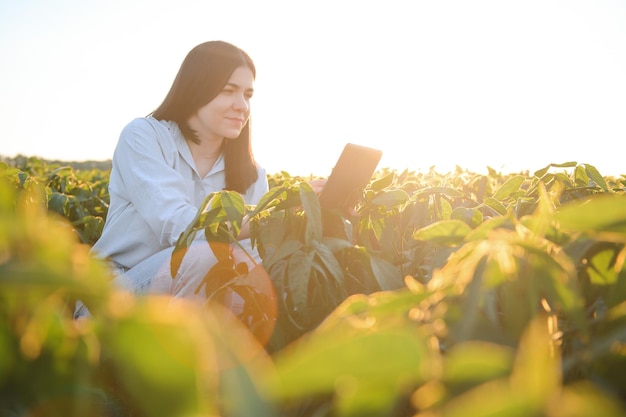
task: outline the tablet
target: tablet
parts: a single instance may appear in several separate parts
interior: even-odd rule
[[[376,169],[382,155],[382,151],[364,146],[348,143],[344,148],[319,196],[320,204],[323,209],[330,210],[336,209],[347,210],[353,209],[357,203],[364,189],[368,184]]]

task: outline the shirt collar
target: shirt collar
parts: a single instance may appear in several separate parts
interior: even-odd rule
[[[222,155],[221,153],[208,174],[211,174],[219,172],[224,171],[225,167],[224,159],[223,156],[223,152]]]

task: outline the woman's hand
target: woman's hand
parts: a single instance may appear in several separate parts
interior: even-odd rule
[[[318,178],[320,179],[316,179],[309,181],[309,183],[313,189],[315,193],[319,196],[327,181],[327,179],[325,178]]]

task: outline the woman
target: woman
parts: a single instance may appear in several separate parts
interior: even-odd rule
[[[256,162],[253,156],[250,138],[250,106],[256,73],[253,61],[244,51],[233,45],[222,41],[210,41],[194,47],[184,60],[170,90],[162,103],[150,116],[133,120],[123,129],[114,153],[109,187],[110,205],[102,235],[92,249],[95,255],[109,260],[115,268],[117,285],[137,294],[153,293],[192,298],[205,275],[216,260],[202,234],[187,252],[176,277],[172,279],[169,266],[173,248],[179,236],[191,222],[206,195],[225,189],[242,193],[246,204],[256,204],[268,190],[267,174]],[[258,254],[251,248],[248,229],[245,225],[240,236],[242,245],[259,261]],[[251,262],[240,252],[235,254],[238,260]],[[86,313],[83,307],[77,312],[78,316]]]

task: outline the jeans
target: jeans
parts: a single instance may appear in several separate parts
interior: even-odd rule
[[[217,263],[217,259],[206,241],[198,240],[193,242],[186,252],[175,277],[172,279],[170,265],[173,247],[164,249],[147,258],[130,269],[112,262],[111,265],[114,278],[111,284],[120,289],[125,290],[139,296],[152,294],[167,295],[206,302],[206,297],[202,288],[196,291],[211,267]],[[245,252],[235,244],[233,248],[233,256],[236,262],[246,262],[251,269],[255,263],[261,263],[261,259],[256,250],[252,249],[250,239],[245,239],[238,242],[245,248]],[[225,302],[236,315],[243,310],[243,299],[236,294],[231,292],[226,297]],[[76,318],[90,316],[89,312],[83,304],[78,302],[74,316]],[[249,258],[247,254],[251,255],[254,261]]]

